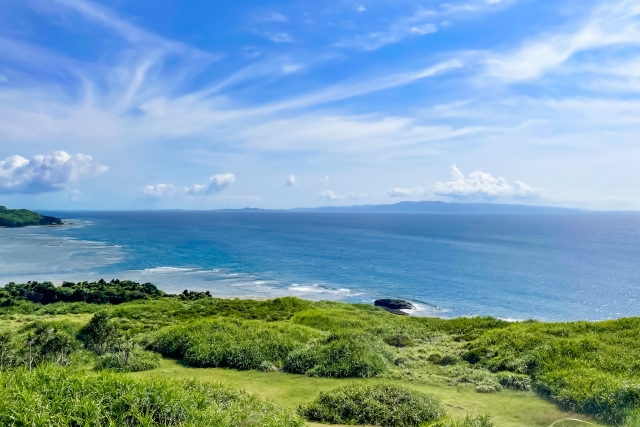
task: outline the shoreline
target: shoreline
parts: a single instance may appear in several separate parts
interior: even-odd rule
[[[502,318],[502,317],[485,314],[475,314],[454,316],[430,315],[426,314],[422,315],[416,315],[416,311],[421,311],[419,306],[413,309],[390,310],[380,306],[379,308],[397,316],[402,316],[418,318],[435,318],[443,320],[468,319],[481,318],[491,318],[510,323],[538,322],[544,324],[562,324],[582,322],[595,323],[610,321],[615,321],[625,319],[633,319],[640,318],[640,315],[636,316],[627,316],[615,318],[599,319],[548,320],[531,318],[527,319]],[[272,296],[256,295],[209,295],[213,299],[227,300],[267,301],[289,297],[313,303],[325,301],[349,305],[367,305],[372,307],[376,307],[374,301],[368,302],[353,302],[330,299],[311,299],[296,295],[287,295]],[[158,288],[171,298],[179,297],[183,291],[165,291]],[[48,281],[58,287],[60,287],[64,281],[57,282]],[[0,284],[0,289],[11,283]],[[150,300],[135,300],[127,302],[133,302],[148,301]],[[394,313],[394,311],[401,311],[405,314]],[[410,299],[406,302],[416,302]],[[120,304],[105,304],[113,306]],[[73,283],[83,283],[81,282],[70,282]]]

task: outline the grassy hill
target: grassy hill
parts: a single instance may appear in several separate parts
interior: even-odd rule
[[[178,295],[166,295],[150,284],[101,280],[97,282],[66,283],[58,288],[48,283],[9,284],[0,290],[0,390],[10,386],[0,400],[0,425],[26,425],[59,426],[56,420],[73,416],[79,409],[73,401],[52,401],[50,383],[67,377],[90,410],[105,416],[91,425],[110,426],[106,419],[123,420],[150,414],[149,422],[122,425],[167,426],[217,426],[246,425],[302,427],[304,420],[402,427],[560,427],[583,425],[638,427],[640,423],[640,317],[596,322],[549,323],[530,321],[513,323],[482,317],[449,319],[396,316],[374,306],[323,301],[315,302],[288,297],[264,301],[214,298],[206,293],[186,291]],[[201,415],[201,407],[185,397],[196,390],[203,407],[219,408],[222,414],[232,395],[239,419],[213,421],[215,413]],[[141,404],[122,412],[121,389],[132,390],[128,398]],[[229,391],[238,388],[274,401],[275,405]],[[45,406],[18,405],[14,396],[27,396]],[[424,408],[404,402],[425,402]],[[144,397],[146,388],[159,391]],[[166,400],[155,402],[167,393]]]
[[[54,217],[41,215],[41,214],[25,209],[19,209],[15,210],[9,209],[3,206],[0,206],[0,227],[20,227],[34,225],[58,225],[62,224],[62,220]]]

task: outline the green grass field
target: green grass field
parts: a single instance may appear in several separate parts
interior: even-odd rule
[[[490,415],[498,427],[546,427],[563,418],[575,418],[587,420],[597,426],[603,426],[585,417],[560,411],[555,405],[540,398],[531,392],[520,392],[505,390],[499,393],[486,394],[478,393],[469,385],[461,384],[456,386],[430,385],[425,383],[378,379],[343,379],[319,378],[275,372],[243,371],[218,368],[191,368],[173,360],[165,359],[159,368],[153,370],[128,374],[135,377],[147,378],[194,379],[205,381],[218,382],[248,391],[249,393],[264,397],[286,406],[293,407],[311,400],[321,391],[326,391],[347,383],[358,382],[386,381],[404,385],[436,396],[444,403],[453,415],[461,417],[467,414],[485,413]],[[579,426],[588,424],[570,421],[554,424],[559,427]]]
[[[149,284],[101,281],[71,285],[64,292],[47,284],[28,283],[0,290],[0,379],[16,370],[57,364],[76,377],[79,388],[91,383],[94,372],[104,368],[145,385],[147,380],[170,380],[180,389],[179,380],[199,380],[212,387],[218,382],[276,402],[272,414],[278,415],[277,405],[284,405],[282,415],[341,386],[353,384],[350,390],[384,390],[384,396],[397,396],[386,403],[372,391],[357,404],[341,396],[308,418],[374,422],[365,409],[357,415],[348,408],[385,408],[384,419],[400,414],[393,424],[398,427],[424,425],[424,421],[403,422],[418,413],[399,409],[400,396],[435,396],[450,414],[440,416],[438,427],[480,427],[469,415],[484,426],[507,427],[564,427],[586,425],[640,427],[640,321],[640,317],[599,322],[544,323],[531,321],[512,323],[486,317],[446,319],[396,316],[372,305],[306,301],[290,297],[263,301],[213,298],[203,293],[185,293],[174,296],[163,295]],[[61,302],[62,298],[85,298],[88,302]],[[87,381],[77,376],[77,369],[86,370]],[[46,381],[46,377],[24,377],[26,381]],[[70,414],[53,414],[47,427],[56,425],[53,418]],[[406,389],[398,395],[391,391],[398,385]],[[47,388],[36,388],[34,396],[44,393]],[[175,426],[191,425],[186,419]],[[490,416],[494,424],[485,421],[484,415]],[[383,388],[367,386],[384,383]],[[426,406],[411,404],[401,408]],[[32,413],[25,407],[24,416]]]

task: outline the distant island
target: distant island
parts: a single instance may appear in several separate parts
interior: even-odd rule
[[[8,209],[4,206],[0,206],[0,227],[6,227],[11,228],[36,225],[59,225],[63,224],[63,220],[51,216],[47,216],[25,209]]]
[[[471,203],[451,203],[439,201],[404,201],[393,204],[371,205],[343,206],[329,206],[313,208],[297,208],[291,210],[298,212],[365,212],[388,213],[579,213],[583,211],[577,209],[554,207],[521,205],[517,204]]]

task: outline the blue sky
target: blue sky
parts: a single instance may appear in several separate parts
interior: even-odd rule
[[[568,206],[596,209],[640,209],[640,1],[561,0],[550,2],[526,0],[465,0],[439,1],[369,0],[201,2],[169,0],[0,0],[0,187],[0,205],[51,209],[264,208],[391,203],[406,200],[480,201]]]

